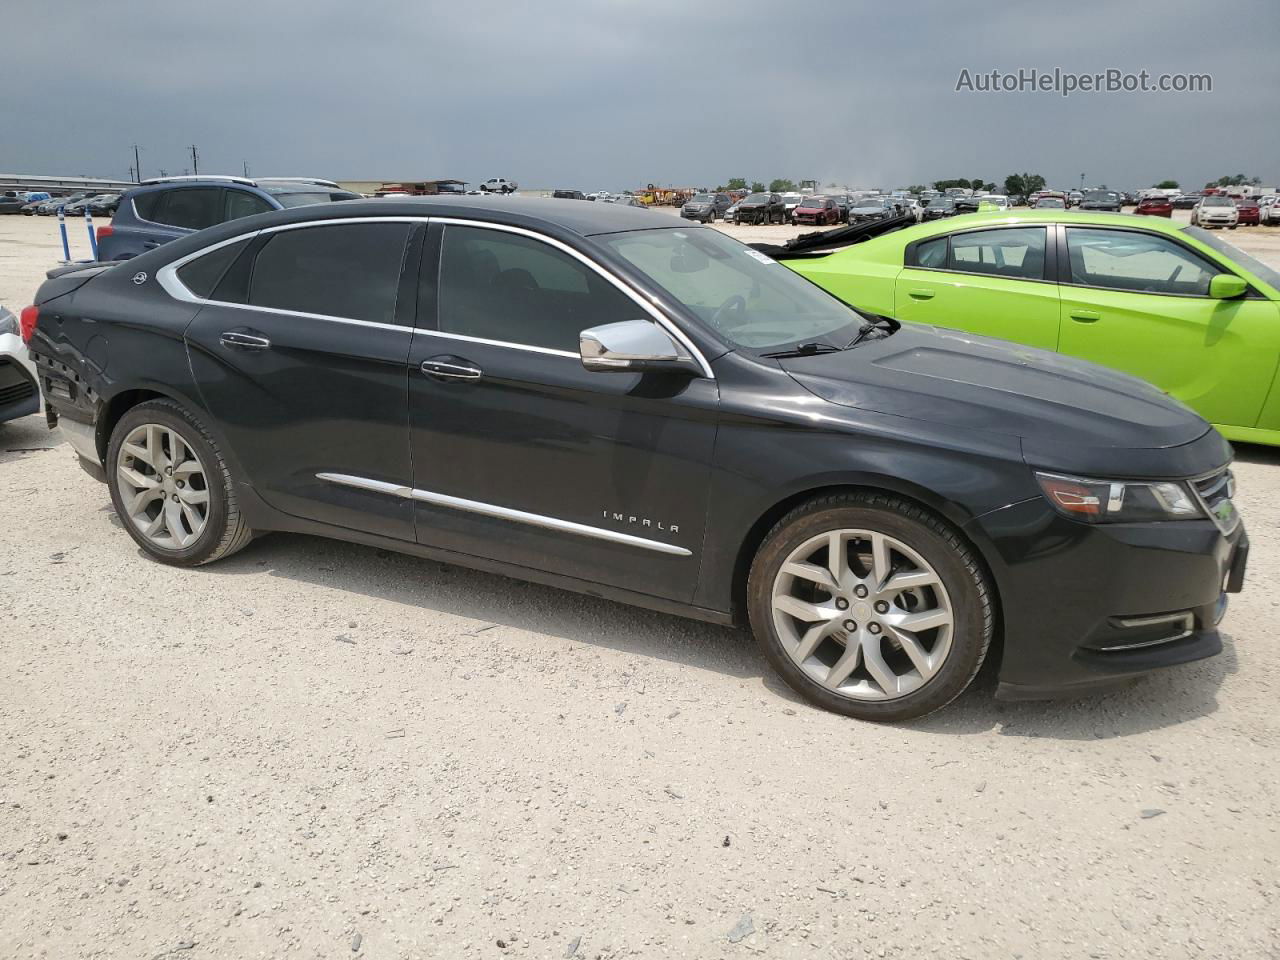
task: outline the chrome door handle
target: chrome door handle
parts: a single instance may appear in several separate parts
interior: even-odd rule
[[[481,378],[483,372],[478,368],[467,364],[433,360],[422,361],[421,370],[426,375],[438,379],[477,380]]]
[[[260,349],[267,349],[271,347],[271,341],[264,337],[233,331],[221,333],[220,341],[223,345],[229,347],[255,350]]]

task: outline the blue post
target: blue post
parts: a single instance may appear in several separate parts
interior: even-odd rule
[[[64,214],[64,206],[58,206],[58,217],[62,246],[64,254],[64,262],[70,262],[70,258],[69,247]]]
[[[92,253],[92,258],[95,262],[98,258],[98,253],[95,230],[94,229],[90,210],[87,205],[84,209],[85,220],[88,232],[89,240]]]

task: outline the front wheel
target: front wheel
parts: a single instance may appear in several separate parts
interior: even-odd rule
[[[203,425],[180,405],[168,400],[153,400],[129,409],[116,425],[110,438],[106,463],[110,493],[114,507],[127,532],[150,557],[164,563],[180,566],[196,566],[227,556],[245,547],[254,537],[239,511],[233,479],[218,447]]]
[[[899,721],[923,716],[949,703],[967,687],[983,662],[993,634],[993,594],[975,552],[956,532],[931,513],[910,502],[886,494],[860,493],[818,498],[792,510],[775,525],[758,550],[747,581],[750,624],[768,659],[787,684],[811,703],[838,713],[871,721]]]

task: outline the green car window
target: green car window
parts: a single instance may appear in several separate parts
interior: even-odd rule
[[[975,231],[950,235],[949,269],[971,273],[1022,279],[1044,279],[1046,236],[1045,227],[1026,227]]]
[[[1172,240],[1153,234],[1120,230],[1067,227],[1067,241],[1072,283],[1090,286],[1138,292],[1207,296],[1211,278],[1220,272],[1206,260]]]
[[[942,269],[946,267],[948,246],[946,236],[920,242],[915,249],[916,266],[926,269]]]

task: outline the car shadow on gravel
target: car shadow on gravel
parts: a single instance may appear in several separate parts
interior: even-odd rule
[[[458,624],[452,635],[465,636],[490,625],[537,632],[640,656],[651,657],[760,683],[782,705],[805,707],[803,701],[772,672],[747,631],[723,627],[373,547],[302,535],[275,533],[233,557],[200,570],[200,575],[270,575],[470,620],[477,624]],[[1096,740],[1140,734],[1211,715],[1217,708],[1217,689],[1238,668],[1233,638],[1224,633],[1224,653],[1208,660],[1157,672],[1126,687],[1070,700],[1035,702],[995,701],[997,663],[990,660],[968,690],[944,709],[899,728],[925,734],[970,735],[994,732],[1007,736],[1069,740]],[[413,629],[412,624],[386,621],[388,646]]]
[[[460,637],[492,625],[547,634],[587,644],[680,663],[742,679],[762,678],[770,689],[791,699],[799,699],[779,681],[774,681],[748,633],[581,594],[377,548],[297,534],[273,533],[232,557],[201,569],[200,574],[237,575],[264,573],[334,590],[340,590],[478,622],[458,624],[453,634]],[[399,621],[386,624],[397,640],[413,625]]]
[[[903,726],[923,733],[984,734],[993,731],[1003,736],[1065,740],[1100,740],[1143,734],[1210,715],[1218,709],[1217,693],[1227,677],[1239,671],[1234,637],[1223,631],[1223,653],[1209,659],[1163,669],[1132,681],[1128,685],[1071,699],[1023,702],[1010,702],[994,700],[997,683],[995,665],[989,662],[969,689],[947,708]]]
[[[1233,443],[1237,462],[1263,465],[1280,466],[1280,447],[1266,446],[1255,444]]]

